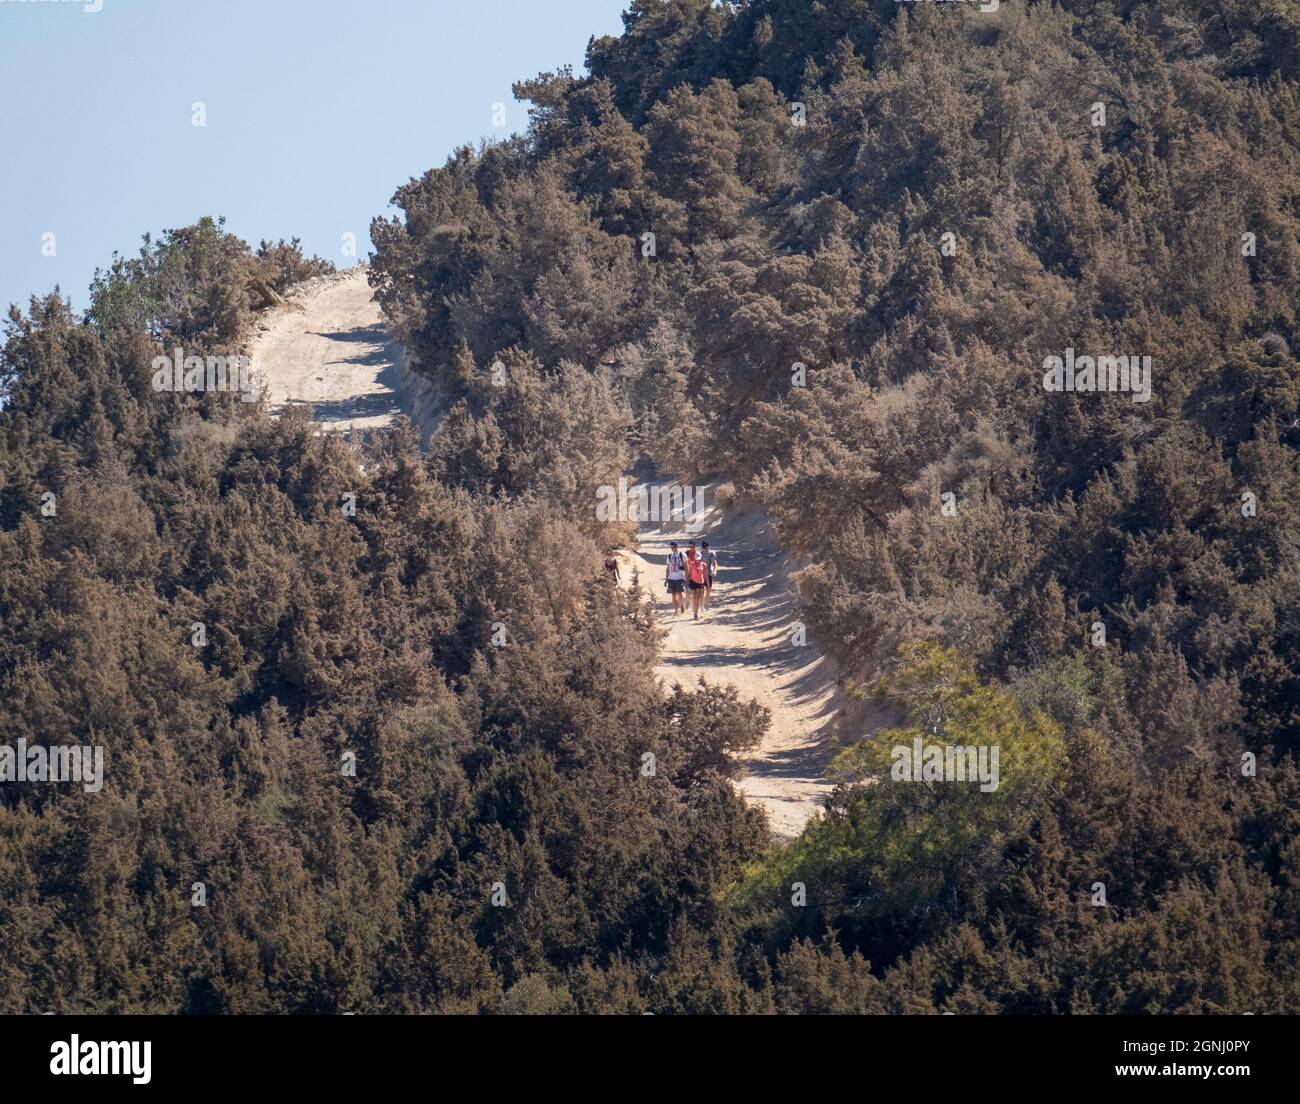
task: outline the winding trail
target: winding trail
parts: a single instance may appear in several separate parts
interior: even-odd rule
[[[796,613],[787,560],[765,516],[753,510],[723,510],[713,505],[702,515],[700,527],[689,530],[678,522],[643,524],[635,551],[621,553],[623,582],[629,586],[634,568],[654,600],[661,627],[668,629],[656,675],[670,687],[675,681],[690,689],[702,675],[709,683],[734,685],[743,697],[756,699],[772,712],[771,726],[759,747],[744,760],[745,775],[737,785],[749,800],[766,808],[773,831],[784,839],[798,834],[832,788],[825,774],[831,753],[831,725],[841,702],[833,669],[810,643],[800,646],[793,642]],[[677,540],[683,551],[690,540],[708,539],[720,562],[710,605],[695,622],[688,606],[685,614],[674,614],[663,581],[669,541]],[[705,492],[705,503],[713,502],[710,486]]]
[[[796,617],[787,560],[762,513],[711,506],[699,520],[700,527],[688,531],[681,522],[644,525],[635,550],[622,552],[624,585],[630,585],[633,567],[639,571],[667,634],[656,675],[667,685],[695,686],[701,675],[711,683],[735,685],[742,697],[756,699],[771,711],[772,723],[760,746],[744,760],[745,775],[737,785],[749,800],[766,808],[773,831],[785,839],[798,834],[832,787],[826,779],[831,723],[841,703],[833,670],[811,644],[798,646],[792,640]],[[404,384],[401,346],[390,337],[367,281],[367,266],[360,265],[341,273],[309,281],[290,290],[283,305],[265,313],[250,342],[274,415],[295,404],[312,403],[316,422],[330,430],[370,430],[390,425],[396,416],[419,408],[426,434],[436,425],[437,399],[420,383]],[[697,623],[689,614],[674,615],[662,582],[669,540],[685,545],[691,539],[709,539],[720,560],[712,603]],[[713,502],[712,487],[705,488],[705,503]]]
[[[313,404],[315,420],[330,429],[373,429],[389,425],[405,408],[400,345],[390,338],[367,279],[368,266],[358,265],[337,274],[308,281],[290,290],[284,305],[270,311],[251,342],[273,417],[292,404]]]

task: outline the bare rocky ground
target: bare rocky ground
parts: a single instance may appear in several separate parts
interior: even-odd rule
[[[367,280],[367,266],[358,265],[339,273],[307,281],[289,291],[284,305],[269,311],[250,343],[273,416],[294,404],[312,404],[316,421],[329,430],[372,429],[389,425],[405,409],[401,346],[389,336]]]

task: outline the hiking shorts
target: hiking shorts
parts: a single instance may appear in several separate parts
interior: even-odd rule
[[[669,579],[667,582],[668,593],[673,594],[682,593],[685,588],[685,579]]]
[[[690,590],[700,590],[707,589],[707,583],[703,582],[696,582],[692,580],[687,583]]]

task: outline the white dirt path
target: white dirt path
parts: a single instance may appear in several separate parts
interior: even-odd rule
[[[742,697],[756,699],[772,712],[772,724],[760,747],[744,760],[745,775],[737,785],[749,800],[766,808],[774,833],[786,839],[798,834],[832,788],[824,775],[832,750],[830,728],[840,703],[833,669],[811,644],[796,646],[792,641],[796,615],[787,562],[764,515],[751,511],[723,511],[714,507],[702,517],[703,527],[689,531],[678,523],[643,525],[637,549],[620,553],[624,583],[629,585],[633,567],[653,598],[661,627],[668,629],[656,675],[669,687],[676,681],[691,689],[702,675],[709,683],[734,685]],[[669,540],[677,540],[684,551],[690,539],[708,539],[720,562],[711,602],[698,621],[692,620],[688,593],[686,613],[674,614],[663,581]]]
[[[712,507],[702,516],[702,527],[689,531],[679,523],[644,526],[636,550],[622,553],[624,583],[629,585],[633,566],[639,570],[667,633],[656,675],[669,687],[676,681],[693,688],[701,675],[711,683],[735,685],[742,697],[755,699],[771,710],[772,724],[758,749],[746,757],[739,787],[749,800],[765,808],[775,834],[787,839],[798,834],[832,787],[825,779],[832,721],[840,705],[834,673],[812,644],[797,646],[792,640],[796,616],[786,560],[763,514]],[[292,404],[313,404],[315,420],[330,430],[381,428],[429,398],[416,399],[404,388],[400,345],[389,336],[367,281],[367,266],[362,265],[291,288],[284,305],[265,314],[250,344],[274,415]],[[709,539],[720,560],[713,600],[698,623],[689,614],[674,615],[662,582],[669,540],[677,539],[684,549],[691,538]]]
[[[291,290],[284,305],[269,312],[250,343],[273,416],[294,404],[313,404],[315,420],[330,429],[368,429],[388,426],[404,409],[400,345],[390,338],[367,280],[367,265],[358,265],[336,275],[309,281]]]

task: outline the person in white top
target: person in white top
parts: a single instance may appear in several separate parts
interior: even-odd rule
[[[676,542],[670,542],[670,553],[667,558],[665,579],[666,587],[672,601],[674,612],[683,613],[685,608],[684,599],[686,560],[684,555],[679,550]]]
[[[706,609],[710,599],[715,576],[718,568],[717,555],[710,549],[709,541],[703,541],[701,554],[707,570],[706,589],[704,593],[703,604]]]

